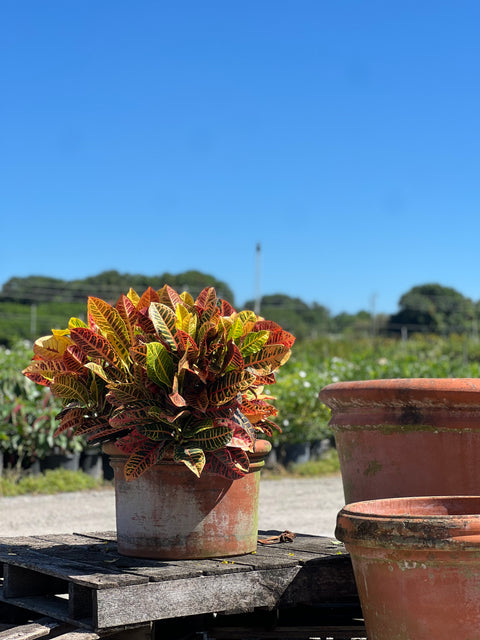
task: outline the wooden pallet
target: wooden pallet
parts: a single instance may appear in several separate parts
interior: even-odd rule
[[[164,561],[129,558],[117,554],[115,533],[109,532],[89,534],[55,535],[0,539],[0,562],[3,584],[0,589],[0,601],[72,625],[76,628],[100,633],[145,625],[153,621],[217,612],[244,613],[260,608],[268,609],[326,602],[345,602],[358,601],[350,559],[343,547],[331,539],[299,534],[293,542],[258,547],[257,553],[242,556],[199,561]],[[261,532],[261,537],[278,532]]]

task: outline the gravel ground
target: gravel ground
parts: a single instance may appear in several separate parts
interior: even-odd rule
[[[108,490],[41,496],[0,497],[0,536],[15,536],[54,533],[62,533],[104,531],[115,529],[115,510],[113,489]],[[319,535],[333,536],[337,514],[344,504],[344,500],[340,475],[317,478],[299,479],[265,479],[261,481],[259,515],[259,530],[275,529],[282,531],[287,529],[295,532]]]

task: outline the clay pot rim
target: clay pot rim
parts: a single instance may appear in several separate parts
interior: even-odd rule
[[[477,550],[480,546],[480,496],[459,495],[455,496],[423,496],[375,499],[348,504],[338,513],[336,535],[342,542],[367,546],[391,546],[399,548],[406,546],[413,546],[441,548],[459,544],[466,548],[471,547]]]
[[[338,382],[328,385],[320,391],[319,398],[323,403],[333,409],[351,406],[376,405],[402,406],[406,403],[427,403],[432,406],[455,406],[459,405],[480,406],[480,378],[391,378]]]

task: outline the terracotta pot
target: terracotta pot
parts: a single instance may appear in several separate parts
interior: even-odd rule
[[[258,532],[258,503],[260,470],[271,447],[269,442],[258,439],[254,453],[250,455],[250,472],[240,479],[231,480],[215,475],[203,473],[199,479],[183,464],[162,461],[147,471],[138,479],[130,482],[125,481],[123,470],[127,458],[113,445],[105,445],[104,450],[111,455],[110,462],[114,470],[116,498],[117,541],[119,553],[129,556],[165,559],[193,559],[229,556],[250,553],[256,549]]]
[[[347,506],[338,514],[336,535],[345,545],[351,557],[369,640],[474,640],[480,637],[480,497],[474,496],[454,497],[448,496],[386,499],[354,503]]]
[[[381,380],[336,383],[323,388],[319,397],[332,411],[331,421],[339,457],[346,503],[385,497],[436,495],[474,495],[480,491],[480,379],[385,379]]]

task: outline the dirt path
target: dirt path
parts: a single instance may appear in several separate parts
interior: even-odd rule
[[[53,533],[62,533],[104,531],[115,529],[115,510],[113,490],[61,494],[50,496],[28,496],[0,498],[0,536],[14,536]],[[330,536],[334,534],[336,515],[344,502],[340,476],[299,479],[262,480],[260,493],[259,526],[261,530],[275,529]]]

